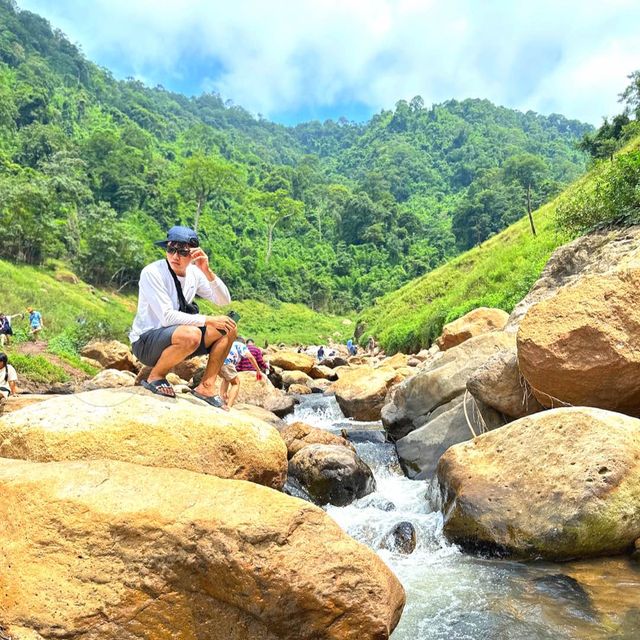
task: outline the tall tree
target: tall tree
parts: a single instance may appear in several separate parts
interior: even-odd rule
[[[542,183],[548,172],[548,167],[541,157],[526,153],[511,158],[505,163],[503,168],[505,177],[519,183],[526,192],[527,213],[529,218],[532,234],[536,237],[536,231],[532,214],[532,189],[537,188]]]
[[[193,228],[197,232],[201,215],[207,203],[212,202],[218,207],[223,206],[226,198],[237,192],[242,182],[242,175],[240,170],[232,164],[219,157],[206,155],[199,153],[192,156],[185,161],[179,179],[179,189],[189,198],[195,201],[196,208],[194,214]]]

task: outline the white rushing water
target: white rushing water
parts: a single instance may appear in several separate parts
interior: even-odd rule
[[[373,469],[378,491],[345,507],[328,506],[327,511],[346,532],[378,553],[400,579],[406,591],[407,602],[401,621],[392,636],[392,640],[472,640],[497,639],[538,640],[622,638],[640,638],[640,608],[620,613],[620,619],[603,620],[585,589],[559,565],[551,563],[523,563],[480,558],[463,553],[443,538],[441,514],[432,509],[427,498],[428,482],[408,480],[402,473],[392,444],[380,442],[360,442],[366,430],[379,440],[380,423],[358,423],[345,419],[334,398],[312,395],[303,397],[289,421],[299,420],[336,433],[346,430],[353,433],[358,454]],[[409,522],[415,527],[417,543],[415,551],[408,555],[381,548],[382,541],[400,522]],[[640,573],[633,586],[640,606]]]

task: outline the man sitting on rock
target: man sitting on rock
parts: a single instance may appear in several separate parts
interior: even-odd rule
[[[214,383],[237,334],[236,324],[227,316],[210,316],[199,313],[197,305],[193,303],[196,294],[218,305],[230,303],[229,291],[223,281],[210,269],[208,257],[200,247],[197,234],[191,228],[177,226],[170,228],[166,239],[154,243],[166,249],[166,258],[152,263],[143,269],[140,276],[138,309],[129,335],[134,355],[145,365],[152,367],[147,380],[141,384],[151,392],[175,399],[175,392],[165,376],[175,365],[188,358],[199,355],[210,355],[201,383],[193,391],[194,395],[215,407],[223,407],[223,401],[214,394]]]

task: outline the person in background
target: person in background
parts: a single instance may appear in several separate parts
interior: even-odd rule
[[[255,345],[255,341],[252,339],[246,339],[246,347],[255,359],[261,371],[268,374],[268,363],[264,362],[263,353],[261,349]],[[236,367],[237,372],[251,371],[255,369],[251,361],[248,357],[242,357]]]
[[[325,350],[323,345],[321,345],[318,350],[317,353],[317,358],[320,363],[324,358],[325,356]]]
[[[367,350],[369,354],[369,355],[373,355],[376,347],[376,344],[374,339],[371,335],[368,340],[367,346]]]
[[[8,397],[17,393],[16,385],[18,380],[15,368],[8,362],[8,356],[4,353],[0,353],[0,415],[3,413]]]
[[[256,372],[256,380],[260,381],[262,377],[258,363],[246,345],[243,338],[239,337],[234,342],[222,367],[219,374],[223,380],[220,389],[220,394],[227,408],[231,408],[235,404],[240,388],[240,382],[237,367],[242,358],[247,358]]]
[[[147,380],[140,383],[150,392],[175,399],[175,391],[165,377],[176,364],[196,355],[208,355],[208,361],[201,383],[191,392],[198,398],[215,407],[223,407],[223,402],[215,393],[215,380],[236,336],[236,323],[226,315],[217,316],[201,314],[193,301],[196,294],[218,305],[224,305],[230,302],[229,292],[225,284],[210,268],[208,255],[200,248],[197,234],[189,227],[175,226],[168,231],[166,240],[155,242],[166,250],[165,257],[146,266],[140,274],[138,308],[129,337],[134,355],[144,364],[152,368]]]
[[[22,317],[22,314],[16,314],[12,315],[0,314],[0,345],[5,346],[10,344],[10,338],[13,334],[13,330],[11,324],[12,319],[16,317]]]
[[[27,310],[29,314],[30,335],[34,341],[37,341],[39,333],[44,327],[42,316],[40,312],[36,310],[32,307],[28,307]]]
[[[357,351],[357,347],[354,343],[353,339],[351,338],[347,341],[346,345],[350,356],[356,355]]]

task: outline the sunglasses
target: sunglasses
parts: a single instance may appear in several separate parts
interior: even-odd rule
[[[190,256],[191,252],[191,250],[187,248],[180,248],[170,246],[166,248],[166,252],[170,255],[177,253],[180,257],[185,257]]]

